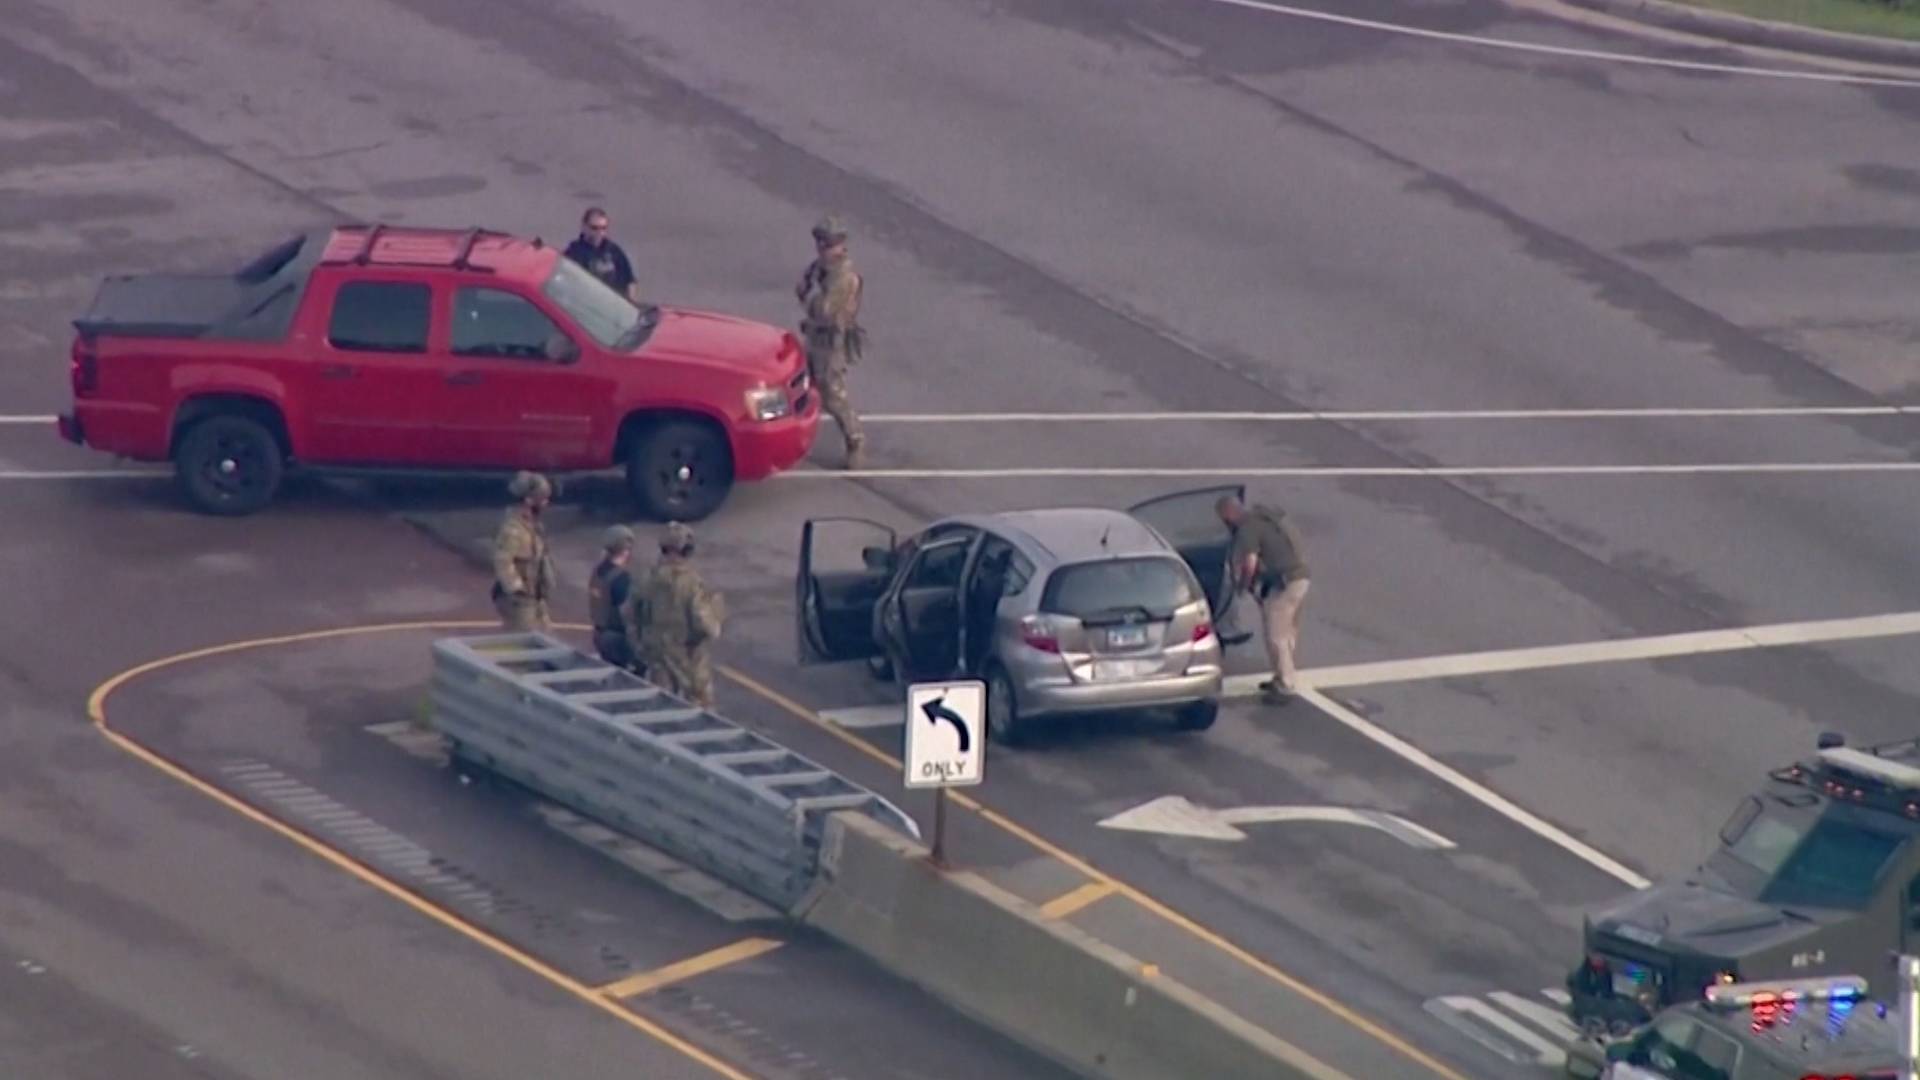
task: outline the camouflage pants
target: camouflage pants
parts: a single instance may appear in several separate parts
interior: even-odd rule
[[[713,680],[711,661],[706,649],[698,648],[694,650],[653,648],[643,658],[648,672],[647,678],[669,692],[703,708],[711,709],[714,705]]]
[[[815,346],[807,353],[812,382],[820,395],[823,411],[834,418],[841,429],[849,450],[865,441],[859,417],[851,403],[847,388],[848,358],[839,350]]]
[[[546,631],[551,628],[547,600],[503,594],[495,594],[494,605],[506,631],[522,633],[534,631]]]

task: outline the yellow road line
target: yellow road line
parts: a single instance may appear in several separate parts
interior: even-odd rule
[[[1064,918],[1118,892],[1118,886],[1111,881],[1091,881],[1040,906],[1039,911],[1045,917],[1055,919]]]
[[[403,623],[332,629],[228,643],[157,659],[123,671],[95,687],[86,704],[90,722],[109,742],[143,762],[245,818],[276,833],[324,861],[494,953],[505,958],[728,1080],[754,1080],[752,1076],[735,1068],[471,922],[363,866],[349,856],[268,815],[108,726],[105,704],[109,696],[131,680],[168,667],[198,659],[265,647],[363,634],[404,630],[452,630],[498,628],[498,622],[459,621]]]
[[[627,998],[637,996],[686,979],[759,956],[783,947],[784,941],[753,937],[650,971],[638,973],[600,988],[599,993],[612,998]]]
[[[1093,883],[1111,884],[1115,891],[1148,912],[1296,994],[1311,1001],[1444,1080],[1465,1080],[1469,1079],[1358,1012],[1283,971],[1140,890],[1116,878],[969,797],[950,790],[948,801],[974,812],[988,822],[1089,877]],[[904,768],[901,761],[820,717],[817,713],[731,667],[719,666],[718,670],[729,679],[863,753],[896,769]]]

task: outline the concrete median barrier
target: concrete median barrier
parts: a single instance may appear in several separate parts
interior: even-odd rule
[[[1210,1080],[1351,1080],[1347,1076],[1070,924],[1044,917],[1036,907],[972,873],[937,870],[928,860],[924,846],[857,814],[835,813],[825,825],[819,877],[792,912],[796,918],[864,954],[962,1012],[1084,1076],[1120,1080],[1170,1080],[1189,1077]]]

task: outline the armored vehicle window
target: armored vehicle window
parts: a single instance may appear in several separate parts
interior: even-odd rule
[[[1911,931],[1920,934],[1920,875],[1916,875],[1908,887],[1907,892],[1908,924]]]
[[[1755,800],[1749,800],[1737,812],[1723,832],[1729,854],[1762,873],[1773,874],[1793,852],[1805,834],[1810,818],[1770,812],[1756,812],[1760,804]]]
[[[1819,821],[1761,893],[1762,902],[1859,908],[1871,899],[1886,865],[1908,838],[1865,827],[1830,815]]]

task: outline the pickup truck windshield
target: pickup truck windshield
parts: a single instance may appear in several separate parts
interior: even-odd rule
[[[542,287],[544,294],[563,309],[579,327],[604,348],[621,351],[638,347],[657,321],[659,309],[637,307],[570,259],[563,256],[556,260],[554,270]]]

